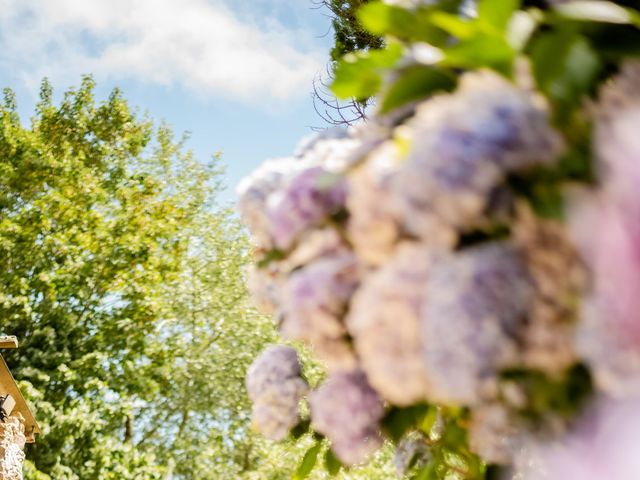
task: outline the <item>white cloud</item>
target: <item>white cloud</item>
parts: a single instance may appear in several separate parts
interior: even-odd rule
[[[55,81],[76,82],[81,73],[94,73],[97,77],[118,80],[130,78],[149,83],[181,86],[201,93],[228,96],[247,101],[289,99],[309,92],[312,79],[325,63],[325,52],[313,43],[314,32],[288,29],[278,20],[267,15],[259,20],[241,17],[219,0],[0,0],[0,68],[8,69],[28,82],[39,82],[43,76],[49,76]]]

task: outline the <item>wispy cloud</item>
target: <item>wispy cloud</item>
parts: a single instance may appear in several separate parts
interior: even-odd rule
[[[0,0],[0,68],[8,69],[28,82],[38,82],[43,75],[62,81],[76,81],[79,74],[94,73],[99,77],[117,80],[128,78],[150,83],[181,86],[201,93],[228,96],[247,101],[262,99],[284,100],[308,93],[313,76],[322,68],[325,53],[314,46],[313,33],[285,27],[278,18],[265,15],[259,19],[239,14],[240,10],[218,0]]]

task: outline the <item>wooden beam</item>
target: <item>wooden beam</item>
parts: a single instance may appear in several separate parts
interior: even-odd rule
[[[8,394],[15,400],[16,404],[13,411],[18,412],[24,417],[25,432],[27,443],[31,443],[35,442],[35,435],[41,433],[40,429],[22,394],[21,393],[2,356],[0,354],[0,395],[4,395]]]
[[[18,348],[18,341],[16,337],[14,336],[0,336],[0,349],[14,349]]]

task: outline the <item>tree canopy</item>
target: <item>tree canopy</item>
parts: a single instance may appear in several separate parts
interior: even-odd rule
[[[339,61],[345,54],[360,50],[377,49],[383,47],[383,41],[382,37],[371,33],[362,26],[357,16],[357,11],[364,5],[371,2],[371,0],[322,0],[322,4],[329,9],[332,15],[332,24],[334,35],[334,44],[331,51],[331,57],[332,61]]]
[[[215,196],[221,187],[222,170],[216,157],[205,163],[194,158],[168,126],[140,118],[116,89],[105,102],[95,101],[93,80],[88,76],[77,89],[68,90],[59,104],[53,103],[51,86],[45,80],[31,125],[25,128],[20,121],[13,92],[6,89],[0,119],[0,330],[19,337],[22,348],[5,355],[35,411],[44,433],[27,451],[26,478],[39,479],[182,478],[204,479],[235,478],[265,465],[265,444],[251,434],[242,377],[253,353],[272,338],[272,321],[257,314],[246,301],[243,269],[249,250],[244,234],[230,211],[215,204]],[[293,468],[280,459],[274,472]]]

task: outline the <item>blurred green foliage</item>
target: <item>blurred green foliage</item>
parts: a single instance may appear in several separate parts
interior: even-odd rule
[[[471,12],[465,11],[463,2],[456,0],[439,0],[409,9],[380,1],[367,3],[356,14],[362,25],[372,33],[384,37],[388,53],[363,50],[346,55],[336,68],[333,91],[340,98],[368,98],[376,94],[383,114],[419,97],[424,98],[451,86],[442,82],[424,81],[422,90],[418,92],[413,81],[404,77],[417,74],[409,66],[418,65],[429,67],[431,77],[438,71],[441,78],[456,76],[467,70],[490,68],[510,78],[515,75],[516,60],[521,57],[529,58],[538,88],[552,103],[558,123],[566,124],[585,98],[595,93],[595,87],[607,76],[617,69],[621,59],[640,55],[640,14],[638,10],[621,4],[633,2],[612,2],[593,0],[559,3],[555,8],[543,2],[527,2],[492,0],[478,0]],[[428,47],[431,58],[425,59],[416,54],[416,48]],[[398,95],[404,84],[411,86],[416,95]],[[393,69],[394,75],[387,75]]]

